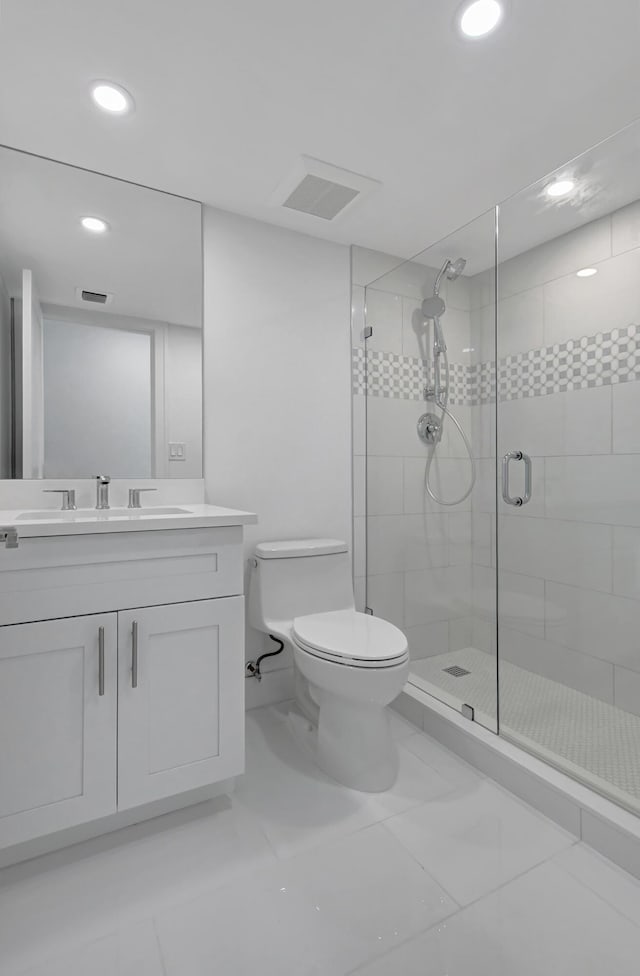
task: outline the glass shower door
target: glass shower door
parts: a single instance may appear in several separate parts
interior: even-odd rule
[[[366,485],[366,605],[370,611],[391,621],[406,632],[411,652],[410,683],[495,732],[498,728],[495,551],[491,538],[495,528],[495,413],[492,381],[495,353],[495,215],[493,211],[408,261],[398,263],[369,281],[364,291],[365,333],[362,370],[366,392],[366,449],[364,478]]]
[[[499,491],[497,561],[499,568],[500,734],[632,810],[640,809],[640,355],[640,126],[632,126],[499,207],[498,321],[497,338]]]

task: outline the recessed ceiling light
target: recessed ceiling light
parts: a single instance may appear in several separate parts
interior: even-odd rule
[[[598,269],[594,268],[584,268],[577,271],[576,274],[578,277],[585,278],[594,276],[598,273]]]
[[[120,115],[125,114],[133,109],[134,104],[132,96],[122,87],[113,83],[104,81],[97,81],[92,84],[91,89],[91,94],[93,99],[98,106],[109,113]]]
[[[558,179],[546,186],[546,191],[547,195],[552,198],[556,198],[564,196],[572,192],[575,187],[575,181],[571,179]]]
[[[476,1],[466,5],[459,16],[459,26],[462,33],[466,36],[472,38],[477,38],[485,36],[497,27],[503,16],[503,6],[496,0],[474,0]]]
[[[92,216],[86,216],[81,218],[81,224],[85,230],[98,234],[102,234],[108,230],[108,226],[107,222],[100,218]]]

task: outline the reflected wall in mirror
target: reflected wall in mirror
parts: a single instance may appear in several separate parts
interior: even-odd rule
[[[201,207],[199,203],[10,149],[0,147],[0,478],[88,478],[104,472],[115,478],[202,478],[202,252]]]

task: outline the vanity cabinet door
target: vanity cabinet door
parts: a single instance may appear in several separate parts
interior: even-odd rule
[[[230,597],[119,612],[118,808],[123,809],[214,783],[242,772],[244,760],[244,598]]]
[[[117,618],[116,613],[0,627],[0,847],[8,846],[115,812],[116,806]]]

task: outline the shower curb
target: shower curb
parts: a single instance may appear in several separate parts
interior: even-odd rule
[[[409,684],[391,706],[408,721],[591,847],[640,880],[640,818],[602,797],[558,770],[503,739],[417,688]]]

